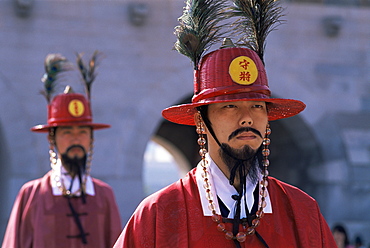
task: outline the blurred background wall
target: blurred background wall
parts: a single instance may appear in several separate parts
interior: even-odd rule
[[[172,49],[175,38],[173,31],[184,5],[183,0],[95,0],[0,0],[0,185],[2,192],[0,196],[0,236],[4,233],[13,202],[21,185],[30,180],[40,177],[50,169],[46,135],[29,132],[32,126],[46,123],[46,99],[38,93],[42,88],[41,78],[44,72],[43,60],[48,53],[60,53],[75,63],[76,53],[85,52],[84,58],[88,60],[96,49],[105,55],[98,68],[98,76],[92,87],[92,105],[95,122],[112,124],[110,129],[95,132],[95,142],[92,175],[110,184],[114,189],[124,225],[142,198],[156,189],[149,189],[156,183],[159,188],[175,180],[196,165],[199,158],[194,128],[170,123],[161,118],[161,111],[168,106],[190,101],[193,91],[192,81],[193,74],[190,60]],[[272,127],[271,164],[270,174],[303,189],[317,200],[330,227],[339,222],[345,225],[352,240],[358,233],[365,239],[366,245],[370,243],[370,108],[370,0],[292,0],[281,2],[286,9],[286,23],[268,36],[265,59],[270,86],[274,97],[299,99],[307,104],[307,109],[296,117],[271,123]],[[66,84],[71,84],[77,92],[82,93],[82,88],[77,75],[65,77],[60,83],[59,93]],[[164,158],[164,150],[172,157],[171,165],[161,167],[155,157]]]

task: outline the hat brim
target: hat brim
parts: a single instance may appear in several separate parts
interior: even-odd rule
[[[57,123],[49,125],[50,124],[41,125],[37,125],[31,128],[31,131],[36,132],[44,132],[42,133],[50,132],[48,131],[52,128],[64,126],[87,126],[92,127],[93,130],[96,130],[103,129],[111,127],[110,125],[106,124],[93,123],[87,122],[83,122],[79,123],[73,122],[70,123],[68,122],[64,123]]]
[[[194,115],[197,111],[196,112],[196,107],[207,105],[214,103],[230,102],[239,101],[262,101],[268,103],[268,117],[269,121],[271,121],[291,117],[296,115],[305,109],[306,105],[302,102],[298,100],[289,99],[269,98],[254,98],[256,99],[251,99],[215,100],[207,102],[202,102],[178,105],[167,108],[162,111],[162,116],[169,121],[179,124],[188,125],[195,125],[194,120]]]

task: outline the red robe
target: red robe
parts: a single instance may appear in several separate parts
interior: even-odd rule
[[[204,217],[200,201],[195,175],[196,167],[184,178],[154,194],[146,198],[138,207],[124,229],[113,248],[167,248],[171,247],[182,248],[236,248],[234,242],[226,239],[223,233],[216,229],[216,223],[212,221],[211,217]],[[318,205],[315,200],[302,191],[269,176],[268,193],[269,191],[273,212],[272,214],[265,214],[256,230],[271,248],[334,248],[336,245],[330,230],[319,209]],[[255,248],[264,247],[255,234],[247,237],[246,241],[241,243],[241,247],[251,247]],[[226,223],[227,230],[232,230],[231,223]]]
[[[74,221],[66,198],[62,196],[53,196],[50,181],[50,172],[43,177],[26,183],[21,189],[16,198],[10,217],[4,238],[2,248],[76,248],[78,247],[111,248],[121,231],[121,222],[119,213],[113,192],[109,185],[97,179],[93,178],[93,182],[95,191],[95,196],[86,195],[86,204],[82,204],[82,198],[72,198],[71,202],[77,213],[87,213],[87,215],[81,215],[80,219],[85,232],[88,233],[86,245],[82,244],[81,238],[67,238],[68,235],[79,235],[80,233]]]

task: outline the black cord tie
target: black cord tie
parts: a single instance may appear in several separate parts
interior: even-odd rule
[[[231,198],[237,201],[237,206],[234,218],[232,221],[233,225],[233,232],[234,236],[238,233],[239,225],[240,224],[244,225],[248,224],[250,226],[252,225],[252,221],[256,218],[255,214],[258,208],[259,190],[259,186],[258,183],[253,193],[254,197],[254,203],[250,213],[246,201],[246,197],[244,197],[244,202],[246,214],[246,218],[240,219],[241,203],[242,205],[241,200],[242,196],[240,195],[232,195]],[[266,242],[259,233],[255,230],[255,235],[266,248],[270,248]],[[239,242],[237,240],[233,240],[237,248],[241,247]],[[246,192],[246,185],[244,182],[242,193]]]
[[[78,170],[78,177],[80,184],[81,195],[82,203],[85,204],[86,202],[85,190],[82,183],[82,175],[81,168],[79,165]]]
[[[268,244],[266,242],[262,237],[256,230],[255,233],[255,234],[257,237],[263,244],[266,248],[269,248]]]
[[[233,224],[233,233],[235,237],[239,231],[240,216],[241,212],[241,196],[233,195],[232,197],[236,198],[237,203],[235,211],[234,219]],[[237,248],[241,247],[239,241],[235,239],[234,238],[234,242]]]
[[[86,236],[90,234],[85,232],[82,225],[80,220],[79,215],[75,210],[71,202],[71,197],[67,196],[66,197],[68,200],[69,207],[72,213],[72,215],[77,226],[80,232],[80,235],[72,236],[66,236],[69,238],[73,238],[73,237],[77,238],[81,238],[83,244],[87,244],[87,241]],[[84,214],[82,215],[86,215],[88,214]]]
[[[85,232],[79,217],[81,215],[87,215],[87,213],[78,214],[75,210],[72,204],[71,200],[72,196],[68,195],[66,196],[65,196],[68,200],[68,204],[71,211],[72,215],[66,215],[68,216],[72,216],[80,232],[80,234],[78,235],[67,235],[67,238],[81,238],[83,244],[87,244],[87,241],[86,236],[90,234]],[[87,203],[86,202],[86,200],[83,188],[81,183],[82,181],[81,171],[79,168],[78,173],[79,180],[80,182],[81,196],[83,204]],[[74,180],[72,178],[72,180],[69,191],[71,192]]]

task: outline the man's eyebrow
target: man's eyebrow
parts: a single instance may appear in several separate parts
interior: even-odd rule
[[[85,126],[78,126],[79,129],[86,128],[91,128],[91,127],[87,125]]]
[[[58,127],[63,130],[64,129],[72,129],[72,127],[70,126],[60,126],[62,127]]]

